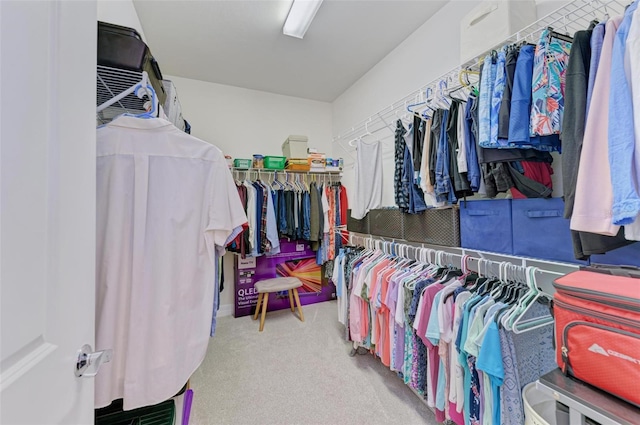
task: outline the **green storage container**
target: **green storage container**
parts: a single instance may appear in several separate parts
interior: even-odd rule
[[[241,159],[238,158],[234,159],[234,167],[236,168],[247,169],[251,168],[252,164],[252,160],[250,159]]]
[[[286,161],[286,157],[280,156],[265,156],[264,159],[264,168],[266,169],[277,170],[281,170],[285,168]]]
[[[111,406],[95,410],[95,415],[94,417],[96,425],[174,425],[175,405],[173,398],[157,405],[148,406],[128,411],[122,411],[122,399],[114,401]]]

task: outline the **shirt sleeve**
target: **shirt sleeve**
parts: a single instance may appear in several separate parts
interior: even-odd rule
[[[502,358],[501,344],[497,324],[492,320],[488,328],[477,358],[477,368],[490,375],[498,386],[502,385],[504,378],[504,368]]]
[[[633,223],[640,210],[640,197],[635,186],[634,157],[633,153],[635,148],[633,99],[629,84],[629,76],[625,71],[625,65],[624,61],[627,37],[633,13],[637,7],[637,2],[628,8],[615,36],[611,64],[608,121],[608,155],[613,193],[613,202],[612,211],[614,225],[627,225]]]
[[[226,165],[216,161],[213,165],[212,177],[209,183],[209,193],[208,222],[205,231],[205,235],[208,245],[212,246],[219,250],[223,250],[226,246],[242,229],[247,223],[247,217],[245,213],[230,172]]]
[[[434,345],[438,345],[440,338],[440,333],[438,315],[438,306],[440,299],[440,293],[437,293],[433,301],[431,309],[425,337]]]

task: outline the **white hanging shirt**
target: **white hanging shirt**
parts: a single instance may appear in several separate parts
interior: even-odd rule
[[[247,248],[247,252],[251,253],[251,256],[258,256],[258,248],[255,243],[256,239],[256,233],[255,235],[257,214],[256,191],[251,182],[246,180],[243,184],[247,190],[247,214],[248,218],[249,244]]]
[[[323,184],[322,189],[321,199],[323,214],[323,224],[324,222],[323,231],[324,234],[328,234],[330,229],[330,224],[329,215],[330,205],[327,196],[326,192],[326,188]]]
[[[182,388],[204,358],[208,344],[217,278],[215,271],[216,249],[220,255],[228,242],[236,236],[247,220],[229,169],[220,150],[181,131],[164,119],[142,119],[124,116],[97,130],[97,247],[96,282],[96,350],[113,349],[112,361],[102,365],[96,380],[96,408],[107,406],[115,399],[123,398],[125,410],[156,404],[172,397]]]

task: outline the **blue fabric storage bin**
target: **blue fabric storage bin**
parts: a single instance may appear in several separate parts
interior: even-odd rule
[[[511,199],[501,199],[499,200],[480,200],[460,202],[460,227],[461,247],[466,248],[513,255],[512,217],[511,204]]]
[[[512,201],[513,243],[514,254],[516,255],[554,261],[587,264],[588,262],[575,259],[570,228],[570,220],[563,218],[564,204],[563,198],[539,199],[521,199]]]
[[[593,255],[591,257],[591,263],[618,265],[628,265],[640,267],[640,242],[637,242],[630,245],[625,246],[609,252],[605,254]]]

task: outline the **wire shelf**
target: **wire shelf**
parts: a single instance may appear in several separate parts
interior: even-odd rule
[[[394,120],[407,113],[407,106],[427,100],[431,95],[427,96],[427,92],[435,93],[441,81],[457,81],[460,71],[464,69],[474,71],[478,71],[484,57],[492,51],[499,49],[504,45],[511,44],[526,40],[532,43],[537,43],[543,30],[551,26],[555,31],[572,35],[577,31],[587,29],[593,19],[601,20],[607,16],[614,16],[622,14],[630,1],[612,0],[574,0],[519,31],[485,52],[443,74],[426,85],[379,111],[340,134],[333,139],[333,143],[338,143],[343,150],[351,155],[354,147],[348,144],[353,140],[380,132],[384,130],[388,130],[384,138],[392,136],[395,130]]]
[[[98,106],[111,99],[140,82],[142,78],[142,72],[139,72],[97,65],[96,92],[96,105]],[[134,94],[130,94],[113,105],[96,114],[97,118],[100,122],[105,123],[124,113],[140,114],[145,112],[144,104],[145,100],[139,98]]]

